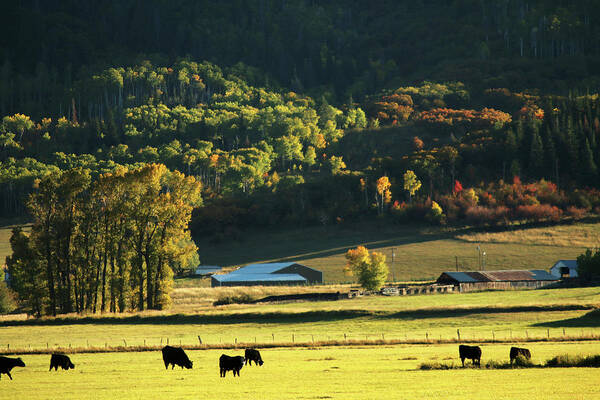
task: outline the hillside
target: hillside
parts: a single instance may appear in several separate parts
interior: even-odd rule
[[[600,224],[587,223],[539,228],[512,229],[495,233],[486,233],[415,226],[399,227],[386,225],[368,224],[287,230],[267,233],[250,233],[239,238],[222,244],[214,244],[203,241],[197,242],[203,263],[208,265],[237,266],[258,262],[295,261],[324,272],[324,281],[330,283],[352,282],[352,278],[345,275],[342,269],[346,263],[345,254],[348,249],[360,245],[384,253],[390,268],[390,279],[398,281],[435,280],[442,271],[454,271],[458,260],[459,270],[479,270],[477,244],[486,252],[484,268],[491,270],[516,269],[548,269],[559,259],[574,259],[586,249],[596,245]]]
[[[301,0],[217,3],[185,0],[141,2],[105,0],[94,3],[26,0],[9,5],[4,16],[19,26],[0,37],[0,217],[32,220],[32,235],[18,234],[19,252],[11,267],[27,281],[17,284],[40,313],[47,305],[27,287],[49,294],[52,311],[59,293],[62,311],[105,308],[108,297],[122,309],[168,306],[173,274],[201,261],[232,266],[255,260],[296,259],[324,270],[329,282],[345,282],[340,272],[346,248],[364,243],[388,253],[397,246],[392,279],[432,279],[444,270],[460,267],[473,269],[474,243],[488,239],[457,236],[465,229],[500,229],[594,219],[600,214],[600,97],[597,93],[600,27],[593,2],[508,1],[504,2],[441,1],[364,3],[339,0],[325,5]],[[559,246],[489,242],[485,268],[547,267],[557,258],[573,257],[595,243]],[[31,278],[48,275],[48,282]]]

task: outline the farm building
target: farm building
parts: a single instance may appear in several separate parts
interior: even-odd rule
[[[277,263],[251,264],[227,274],[217,275],[212,275],[211,284],[213,287],[224,286],[250,286],[261,285],[265,286],[282,285],[294,285],[322,283],[322,272],[297,263],[289,262],[287,263]]]
[[[554,276],[560,278],[574,278],[578,276],[577,267],[577,260],[560,260],[554,264],[550,269],[550,273]]]
[[[195,270],[194,274],[197,275],[202,276],[206,276],[211,275],[222,270],[222,268],[218,266],[200,265]]]
[[[504,270],[500,271],[480,271],[458,272],[443,272],[435,283],[441,284],[458,286],[460,292],[495,289],[502,290],[520,288],[539,288],[555,282],[560,279],[543,270]]]

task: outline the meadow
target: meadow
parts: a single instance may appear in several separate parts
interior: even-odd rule
[[[600,224],[594,222],[540,227],[508,227],[488,234],[474,229],[463,229],[389,224],[381,222],[343,225],[333,226],[301,228],[268,233],[250,232],[242,234],[239,239],[216,244],[202,239],[197,240],[202,264],[230,267],[257,262],[271,262],[294,261],[322,271],[326,283],[347,283],[353,280],[344,274],[345,254],[348,249],[361,245],[386,255],[390,273],[389,280],[398,281],[435,280],[443,271],[465,270],[477,270],[481,268],[478,247],[486,254],[481,263],[485,269],[495,270],[508,269],[548,269],[558,260],[575,258],[589,248],[597,247],[600,242]]]
[[[348,249],[360,245],[385,254],[390,270],[389,280],[398,282],[435,280],[443,271],[464,270],[477,270],[483,267],[490,270],[511,269],[548,269],[559,259],[574,259],[588,248],[595,248],[600,244],[600,223],[593,222],[539,227],[510,227],[494,232],[482,232],[468,228],[431,227],[420,225],[395,225],[381,220],[374,223],[346,224],[321,227],[301,228],[271,232],[247,232],[235,240],[218,243],[202,238],[195,238],[202,265],[216,265],[231,268],[257,262],[277,262],[290,261],[297,262],[322,271],[325,284],[346,284],[354,282],[352,278],[344,274],[345,254]],[[0,229],[0,266],[10,252],[9,240],[13,224],[5,223]],[[175,285],[179,287],[210,287],[210,280],[188,279],[177,279]],[[480,262],[478,246],[487,254]]]
[[[383,398],[420,399],[440,398],[447,399],[477,398],[482,399],[588,399],[600,396],[600,387],[594,383],[600,378],[600,370],[593,368],[565,368],[482,370],[469,368],[446,371],[421,371],[417,369],[420,363],[435,360],[459,363],[457,345],[398,345],[394,346],[364,346],[327,348],[265,349],[261,351],[265,363],[262,367],[245,365],[239,378],[228,373],[226,378],[219,378],[218,358],[223,352],[230,355],[243,354],[242,350],[211,350],[187,352],[194,365],[192,370],[173,369],[165,371],[159,351],[130,353],[75,354],[70,357],[76,366],[76,370],[49,372],[49,355],[27,355],[22,357],[28,367],[13,370],[13,382],[3,377],[0,383],[0,396],[36,400],[57,398],[68,399],[143,399],[160,398],[187,399],[209,398],[220,399],[379,399]],[[600,344],[596,342],[582,343],[544,343],[528,344],[535,361],[548,359],[557,354],[600,354]],[[491,359],[504,360],[508,358],[508,345],[483,345],[482,364]]]
[[[462,341],[563,340],[597,339],[600,335],[600,313],[594,310],[600,303],[600,288],[573,288],[569,289],[554,289],[390,297],[372,296],[328,302],[302,302],[254,304],[238,304],[209,308],[193,313],[153,312],[130,315],[111,315],[34,320],[27,320],[6,316],[0,322],[0,348],[4,351],[48,351],[61,348],[66,351],[128,347],[148,347],[159,348],[167,343],[186,346],[200,346],[199,335],[203,345],[227,347],[293,345],[310,346],[323,342],[343,345],[348,342],[363,343],[378,343],[445,342],[458,340],[457,328]]]

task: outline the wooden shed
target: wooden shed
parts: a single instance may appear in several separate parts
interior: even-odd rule
[[[555,282],[560,279],[543,270],[501,270],[497,271],[479,271],[457,272],[443,272],[435,283],[447,285],[454,285],[458,287],[460,292],[496,289],[497,290],[503,290],[519,288],[539,288]]]

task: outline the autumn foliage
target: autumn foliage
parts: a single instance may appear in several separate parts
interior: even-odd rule
[[[376,252],[370,252],[363,246],[358,246],[357,248],[348,250],[346,254],[347,263],[345,269],[347,274],[355,276],[361,286],[367,290],[379,290],[387,278],[389,271],[386,262],[386,258],[383,254]]]

